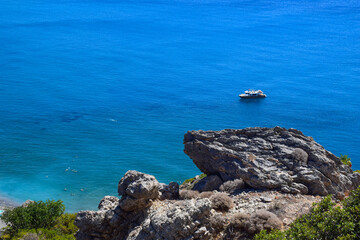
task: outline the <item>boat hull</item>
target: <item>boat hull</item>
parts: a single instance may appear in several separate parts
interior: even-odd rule
[[[239,97],[245,99],[261,98],[266,98],[266,95],[265,94],[257,95],[253,96],[244,94],[240,94]]]

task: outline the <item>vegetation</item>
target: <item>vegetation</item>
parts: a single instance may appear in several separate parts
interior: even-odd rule
[[[352,159],[350,158],[346,155],[340,155],[340,158],[341,160],[344,165],[348,165],[348,166],[352,167],[352,164],[350,160]]]
[[[193,177],[195,178],[186,179],[182,184],[182,185],[185,184],[194,182],[196,180],[200,180],[206,177],[207,175],[203,173],[201,174],[200,174],[198,178]]]
[[[76,214],[72,214],[64,213],[65,207],[61,201],[48,200],[45,202],[41,201],[31,202],[23,206],[5,210],[3,214],[0,218],[8,225],[5,229],[4,234],[0,239],[27,239],[31,240],[44,239],[54,240],[67,239],[75,239],[74,235],[78,229],[74,224]]]
[[[180,190],[179,194],[181,199],[190,199],[197,198],[199,197],[199,193],[198,191],[183,189],[181,190]]]
[[[212,208],[218,211],[226,212],[227,211],[228,211],[235,206],[234,205],[232,198],[227,195],[228,194],[222,193],[214,193],[210,198],[210,200],[212,204]]]
[[[255,240],[284,240],[291,239],[295,240],[299,239],[304,240],[310,240],[314,239],[325,240],[331,239],[344,240],[360,239],[360,186],[358,189],[352,192],[350,196],[339,204],[335,204],[331,199],[331,196],[328,196],[314,206],[309,213],[299,218],[293,223],[291,224],[289,229],[284,231],[274,230],[269,233],[265,230],[261,231],[258,235],[255,236]]]

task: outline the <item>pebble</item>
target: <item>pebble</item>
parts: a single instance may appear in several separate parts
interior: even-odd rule
[[[272,202],[272,199],[267,197],[260,197],[261,201],[266,203],[271,202]]]

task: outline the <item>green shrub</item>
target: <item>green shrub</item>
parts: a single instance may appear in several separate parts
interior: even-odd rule
[[[180,185],[184,185],[185,184],[194,182],[196,180],[198,181],[206,177],[207,175],[203,173],[201,174],[200,174],[198,178],[194,177],[194,178],[187,179]]]
[[[75,219],[77,214],[76,213],[70,214],[71,213],[68,213],[61,215],[57,221],[56,226],[55,224],[54,229],[64,235],[68,234],[72,234],[72,235],[77,232],[78,228],[74,223]]]
[[[56,220],[64,213],[65,207],[62,201],[47,200],[46,202],[40,201],[32,202],[24,206],[17,207],[13,209],[6,209],[3,214],[0,218],[8,225],[7,232],[14,233],[21,229],[28,229],[51,228],[56,224]]]
[[[11,238],[8,239],[15,240],[75,240],[74,233],[68,234],[63,234],[54,229],[45,229],[42,228],[38,229],[22,230],[17,233]]]
[[[76,214],[64,213],[65,207],[61,201],[52,201],[48,200],[45,202],[39,201],[30,203],[25,206],[21,206],[13,209],[9,209],[5,210],[1,218],[8,226],[5,230],[4,235],[0,237],[0,239],[25,240],[33,240],[31,239],[40,240],[42,239],[47,240],[73,240],[75,239],[74,235],[78,229],[74,224]]]
[[[321,240],[328,240],[332,239],[345,240],[360,239],[360,186],[357,190],[353,191],[349,198],[345,199],[341,204],[343,206],[336,206],[331,200],[331,196],[328,196],[314,206],[310,212],[297,219],[291,224],[289,229],[283,232],[276,230],[269,233],[262,231],[255,236],[255,240],[285,240],[289,239],[298,240],[310,240],[314,239]]]
[[[352,158],[350,158],[346,155],[340,155],[340,159],[344,165],[347,165],[351,167],[352,166],[351,159]]]
[[[194,179],[196,178],[189,178],[191,179],[187,179],[180,185],[188,184],[186,183],[191,183],[196,180]]]

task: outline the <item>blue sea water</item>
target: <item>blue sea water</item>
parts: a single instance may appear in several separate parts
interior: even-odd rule
[[[99,201],[104,195],[117,195],[117,182],[127,170],[132,169],[155,175],[162,182],[181,181],[200,173],[190,158],[183,153],[183,135],[189,130],[214,130],[257,126],[298,128],[336,155],[347,154],[352,158],[354,169],[360,169],[360,4],[358,0],[278,1],[252,0],[158,0],[131,1],[109,0],[1,0],[0,5],[0,194],[19,202],[29,199],[44,200],[49,198],[64,200],[68,211],[96,208]],[[239,101],[238,94],[249,88],[261,89],[269,96],[265,100]]]

